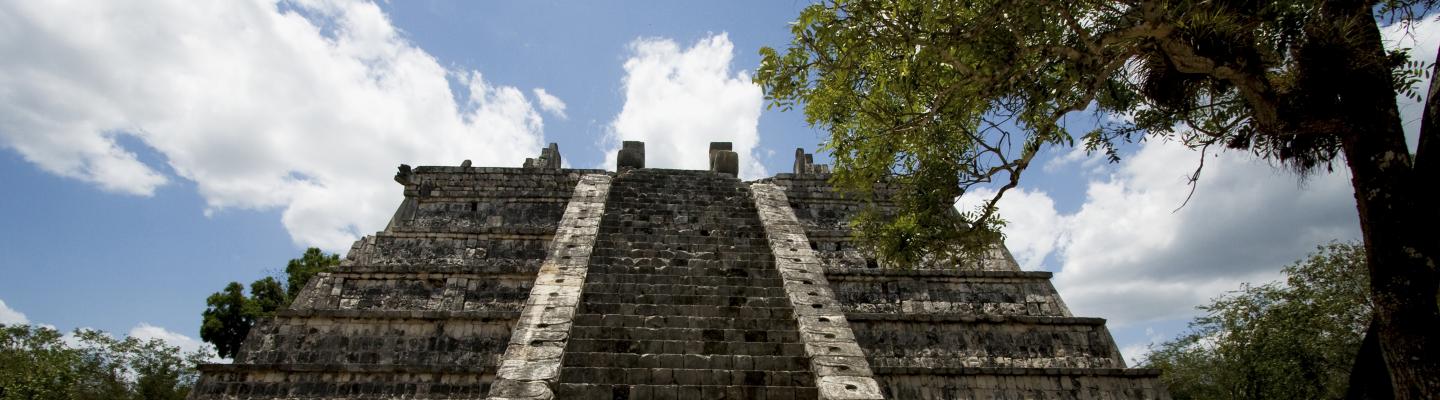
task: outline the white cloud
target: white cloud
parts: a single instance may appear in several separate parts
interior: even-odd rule
[[[1010,191],[1000,203],[1000,214],[1008,220],[1007,245],[1026,269],[1038,269],[1039,263],[1053,255],[1060,265],[1053,282],[1075,314],[1109,318],[1115,326],[1193,316],[1194,307],[1245,282],[1276,280],[1278,269],[1312,251],[1315,245],[1333,239],[1358,238],[1358,223],[1347,171],[1341,167],[1334,174],[1316,175],[1301,185],[1296,177],[1240,151],[1210,155],[1192,200],[1176,212],[1190,190],[1185,181],[1198,161],[1198,153],[1172,141],[1147,141],[1110,176],[1089,180],[1082,207],[1072,214],[1057,213],[1049,196],[1040,190]],[[961,206],[976,202],[967,196]]]
[[[152,325],[142,322],[131,329],[128,334],[129,337],[133,337],[144,341],[148,341],[152,339],[159,339],[165,342],[169,345],[179,347],[183,353],[191,353],[204,347],[213,354],[213,346],[209,344],[182,334],[177,333],[164,328]]]
[[[1395,49],[1404,47],[1413,60],[1431,63],[1436,62],[1437,48],[1440,44],[1440,19],[1432,17],[1422,19],[1407,27],[1397,23],[1382,28],[1381,33],[1387,48]],[[1423,102],[1401,96],[1397,99],[1408,144],[1413,152],[1417,147],[1421,118],[1423,114]],[[1417,84],[1415,88],[1422,100],[1426,98],[1429,86],[1429,79],[1422,77],[1422,81]]]
[[[15,324],[28,324],[29,320],[25,314],[11,308],[2,300],[0,300],[0,324],[4,324],[8,325]]]
[[[1000,203],[1002,217],[1007,220],[1007,227],[1003,230],[1006,235],[1006,245],[1023,270],[1040,270],[1046,257],[1054,251],[1064,232],[1066,218],[1057,213],[1054,201],[1043,191],[1018,188],[1006,192]],[[987,188],[979,188],[962,197],[959,206],[962,211],[974,210],[993,197],[995,192]]]
[[[568,118],[565,113],[566,105],[562,100],[555,96],[550,94],[544,88],[535,88],[532,92],[538,102],[541,109],[562,119]]]
[[[1152,348],[1163,344],[1167,339],[1167,337],[1156,332],[1153,327],[1146,327],[1144,331],[1145,340],[1136,342],[1123,346],[1120,350],[1123,359],[1127,361],[1127,365],[1133,366],[1138,365],[1147,360]]]
[[[762,102],[762,93],[745,71],[732,73],[733,45],[724,32],[701,39],[685,50],[672,40],[657,38],[640,38],[630,44],[631,55],[624,64],[626,101],[621,111],[611,123],[602,147],[608,148],[603,167],[614,168],[621,141],[636,140],[646,142],[646,167],[708,169],[708,142],[720,141],[733,142],[733,148],[740,156],[740,176],[747,179],[766,175],[755,150],[759,143],[758,124]]]
[[[403,38],[376,4],[360,1],[232,1],[213,3],[173,0],[169,1],[45,2],[5,2],[0,7],[0,113],[0,146],[11,148],[45,171],[93,183],[106,191],[147,196],[168,182],[167,173],[195,182],[210,211],[283,208],[283,222],[295,242],[336,251],[346,249],[359,234],[381,229],[402,196],[388,178],[399,163],[451,165],[470,158],[480,165],[518,165],[542,145],[542,119],[520,89],[487,83],[478,71],[447,71],[436,59]],[[123,143],[145,146],[164,159],[147,163],[116,139],[131,137]],[[465,87],[459,98],[449,90],[451,79]]]

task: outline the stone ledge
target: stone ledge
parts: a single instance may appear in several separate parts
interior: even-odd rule
[[[1106,376],[1151,378],[1160,376],[1162,370],[1149,368],[1034,368],[986,367],[948,368],[896,367],[871,367],[875,375],[989,375],[1012,376]]]
[[[276,312],[275,317],[299,318],[318,317],[364,319],[420,319],[443,320],[517,320],[521,313],[517,311],[431,311],[409,310],[352,310],[322,309],[306,309],[304,310],[282,310]]]
[[[417,166],[413,168],[414,174],[431,173],[506,173],[520,175],[565,175],[573,173],[584,174],[608,174],[608,171],[600,169],[529,169],[521,167],[472,167],[450,166]]]
[[[531,280],[541,265],[538,261],[525,268],[520,268],[511,266],[463,265],[446,265],[442,264],[426,265],[350,265],[341,267],[324,273],[335,277],[367,279],[409,279],[442,278],[498,279],[510,278],[524,280]]]
[[[564,203],[569,201],[570,197],[568,194],[564,195],[559,194],[555,195],[514,195],[502,193],[489,193],[493,191],[477,191],[475,196],[436,196],[416,197],[422,203],[455,203],[470,202],[482,199],[495,199],[504,200],[508,203]]]
[[[1070,317],[1002,315],[950,314],[909,314],[887,313],[846,313],[846,318],[851,321],[885,321],[908,322],[949,322],[972,323],[1015,324],[1048,325],[1088,325],[1103,326],[1107,320],[1102,318],[1080,317]]]
[[[375,237],[416,238],[482,239],[502,239],[541,240],[548,241],[552,238],[557,226],[499,227],[451,227],[446,231],[437,232],[433,227],[402,227],[377,233]]]
[[[493,370],[493,366],[476,366],[405,364],[364,364],[338,363],[316,364],[283,363],[227,364],[201,363],[197,366],[199,371],[216,373],[267,372],[277,371],[284,372],[324,372],[328,373],[339,372],[362,373],[456,373],[481,374]]]
[[[905,277],[948,278],[1019,279],[1030,280],[1050,280],[1054,273],[1042,271],[976,271],[954,270],[889,269],[827,268],[825,272],[828,279],[835,280],[845,280],[852,277]]]

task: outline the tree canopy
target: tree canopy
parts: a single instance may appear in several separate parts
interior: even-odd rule
[[[1246,285],[1199,308],[1206,313],[1192,322],[1190,332],[1153,348],[1143,365],[1163,369],[1162,379],[1174,399],[1341,399],[1347,395],[1349,373],[1371,318],[1371,313],[1364,250],[1358,243],[1331,243],[1320,247],[1312,255],[1284,269],[1285,281],[1254,286]]]
[[[1430,158],[1440,144],[1440,103],[1429,94],[1418,146],[1412,154],[1405,142],[1396,105],[1396,94],[1420,97],[1413,84],[1431,73],[1428,60],[1410,60],[1397,49],[1384,48],[1376,21],[1408,22],[1431,9],[1435,1],[1349,1],[1291,0],[1267,2],[1162,0],[914,0],[898,1],[834,0],[806,7],[792,26],[793,40],[783,51],[764,47],[755,80],[764,90],[770,107],[803,107],[808,123],[831,132],[825,146],[835,160],[832,182],[858,196],[872,199],[876,182],[889,182],[894,190],[895,209],[872,207],[855,221],[861,238],[894,265],[978,251],[999,235],[994,206],[1020,179],[1041,148],[1080,145],[1118,160],[1117,143],[1148,138],[1175,140],[1199,149],[1194,179],[1199,179],[1205,150],[1244,150],[1305,173],[1342,161],[1351,172],[1366,249],[1380,347],[1400,398],[1440,398],[1440,344],[1426,327],[1440,325],[1435,296],[1440,288],[1440,244],[1430,232],[1440,222],[1433,182],[1440,181],[1440,170]],[[996,186],[995,196],[952,219],[950,210],[959,195],[981,186]],[[1086,132],[1068,133],[1065,118],[1078,112],[1093,113],[1106,123]],[[1440,91],[1440,80],[1431,80],[1430,94]]]
[[[104,332],[89,330],[75,330],[70,345],[64,335],[52,328],[23,325],[0,325],[0,399],[48,400],[53,399],[111,399],[180,400],[186,397],[198,376],[196,365],[210,355],[202,350],[188,354],[157,339],[146,341],[131,337],[116,340]]]
[[[248,297],[242,284],[231,281],[222,291],[211,294],[206,300],[206,309],[202,312],[201,339],[216,346],[218,356],[233,358],[256,321],[260,318],[269,316],[291,304],[311,278],[336,266],[340,261],[338,254],[327,254],[317,248],[307,248],[300,258],[290,260],[286,265],[284,282],[274,277],[266,277],[252,282]]]

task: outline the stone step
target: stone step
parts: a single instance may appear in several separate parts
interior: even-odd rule
[[[1003,282],[1018,281],[1047,281],[1053,277],[1053,273],[1042,271],[990,271],[968,270],[936,270],[914,269],[872,269],[833,268],[825,270],[826,274],[832,281],[847,280],[866,280],[878,278],[923,278],[927,280],[973,282],[986,281],[999,281]]]
[[[786,297],[731,296],[719,295],[697,295],[654,293],[586,293],[586,301],[596,303],[643,304],[659,304],[675,306],[719,306],[742,307],[786,307],[790,306],[790,300]]]
[[[712,399],[757,399],[810,400],[820,398],[815,387],[799,387],[783,386],[775,387],[753,386],[729,386],[707,385],[692,386],[672,385],[621,385],[562,383],[556,385],[556,398],[586,400],[647,399],[707,400]]]
[[[795,329],[794,319],[790,317],[765,319],[755,318],[738,318],[702,317],[683,315],[655,316],[648,316],[617,314],[586,314],[577,314],[573,321],[575,327],[584,326],[628,327],[718,329],[757,330],[772,330]]]
[[[934,375],[1011,376],[1122,376],[1145,377],[1158,377],[1163,370],[1152,368],[1025,368],[967,367],[950,368],[944,367],[872,367],[873,372],[877,375]]]
[[[771,267],[775,263],[772,255],[765,252],[758,246],[735,246],[723,248],[697,248],[687,245],[665,245],[652,247],[639,246],[633,247],[609,246],[601,249],[599,253],[593,253],[591,263],[595,265],[613,264],[618,265],[668,266],[722,267],[742,266]]]
[[[798,342],[790,343],[768,342],[733,342],[686,340],[644,340],[571,338],[567,346],[566,352],[589,352],[651,354],[706,354],[710,355],[789,356],[802,356],[806,355],[804,344]]]
[[[275,318],[332,318],[399,320],[456,320],[513,321],[519,318],[521,312],[515,311],[443,311],[421,310],[351,310],[317,309],[295,310],[277,310]]]
[[[602,274],[592,273],[587,276],[586,283],[616,284],[637,283],[641,284],[664,285],[720,286],[747,286],[770,287],[783,287],[782,280],[778,277],[778,273],[772,277],[768,276],[752,277],[690,276],[668,275],[620,274]]]
[[[731,386],[814,386],[814,375],[807,370],[787,371],[764,370],[715,369],[665,368],[635,368],[567,366],[559,378],[560,383],[617,384],[636,385]]]
[[[642,246],[630,247],[607,247],[598,248],[591,254],[593,264],[617,263],[622,264],[627,260],[647,260],[656,259],[671,263],[682,262],[687,265],[691,261],[702,262],[702,266],[718,264],[723,266],[759,264],[756,266],[772,266],[774,260],[772,255],[759,251],[763,247],[738,247],[722,249],[714,251],[683,250],[671,246],[647,248]]]
[[[604,239],[597,240],[597,244],[619,249],[642,248],[672,248],[677,249],[684,247],[683,251],[702,252],[755,252],[768,246],[768,242],[763,232],[749,232],[702,226],[678,228],[657,228],[653,227],[639,228],[631,227],[609,232],[601,232]]]
[[[590,314],[611,314],[649,316],[679,315],[684,316],[711,317],[752,319],[780,319],[794,316],[791,307],[762,307],[728,306],[684,305],[654,304],[607,303],[598,303],[586,300],[581,303],[580,312]]]
[[[563,365],[623,368],[666,368],[760,370],[791,371],[807,370],[810,361],[808,357],[768,355],[757,356],[743,355],[662,354],[651,354],[568,352],[565,356]]]
[[[592,263],[590,271],[604,274],[662,276],[701,276],[724,277],[763,277],[776,274],[773,262],[739,262],[657,258],[616,259],[612,258],[602,263]]]
[[[765,330],[717,329],[683,328],[675,328],[665,327],[657,328],[635,327],[573,326],[571,332],[571,338],[600,338],[616,340],[667,340],[745,342],[795,342],[800,340],[799,333],[795,329]]]
[[[941,368],[979,367],[1006,368],[1123,368],[1124,363],[1102,319],[1062,317],[946,315],[846,314],[857,342],[864,348],[872,367],[912,367]]]
[[[618,283],[587,283],[584,288],[585,293],[651,294],[656,295],[675,295],[679,294],[694,295],[717,295],[751,297],[783,297],[787,294],[781,287],[733,286],[701,286],[668,284]]]
[[[701,253],[730,252],[744,251],[749,252],[762,252],[769,244],[768,240],[759,236],[752,238],[722,237],[709,234],[700,234],[704,229],[686,229],[677,230],[675,234],[653,233],[641,235],[631,235],[620,233],[607,234],[603,239],[596,239],[596,245],[612,246],[619,248],[641,248],[637,246],[674,248],[678,251],[685,251]],[[679,250],[682,245],[685,250]]]

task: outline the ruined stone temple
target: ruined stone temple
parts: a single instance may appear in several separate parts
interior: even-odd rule
[[[205,364],[192,399],[835,399],[1168,399],[1155,370],[1127,368],[1102,318],[1074,317],[1050,282],[1051,272],[1021,271],[1002,245],[974,265],[927,265],[912,269],[888,268],[854,243],[846,221],[862,207],[827,186],[828,169],[797,149],[794,171],[749,183],[736,178],[738,158],[726,142],[711,144],[709,170],[645,169],[644,143],[626,142],[618,157],[617,172],[562,168],[558,148],[553,144],[519,168],[402,165],[396,177],[405,198],[385,230],[357,241],[336,270],[312,278],[291,307],[256,323],[232,364]]]

